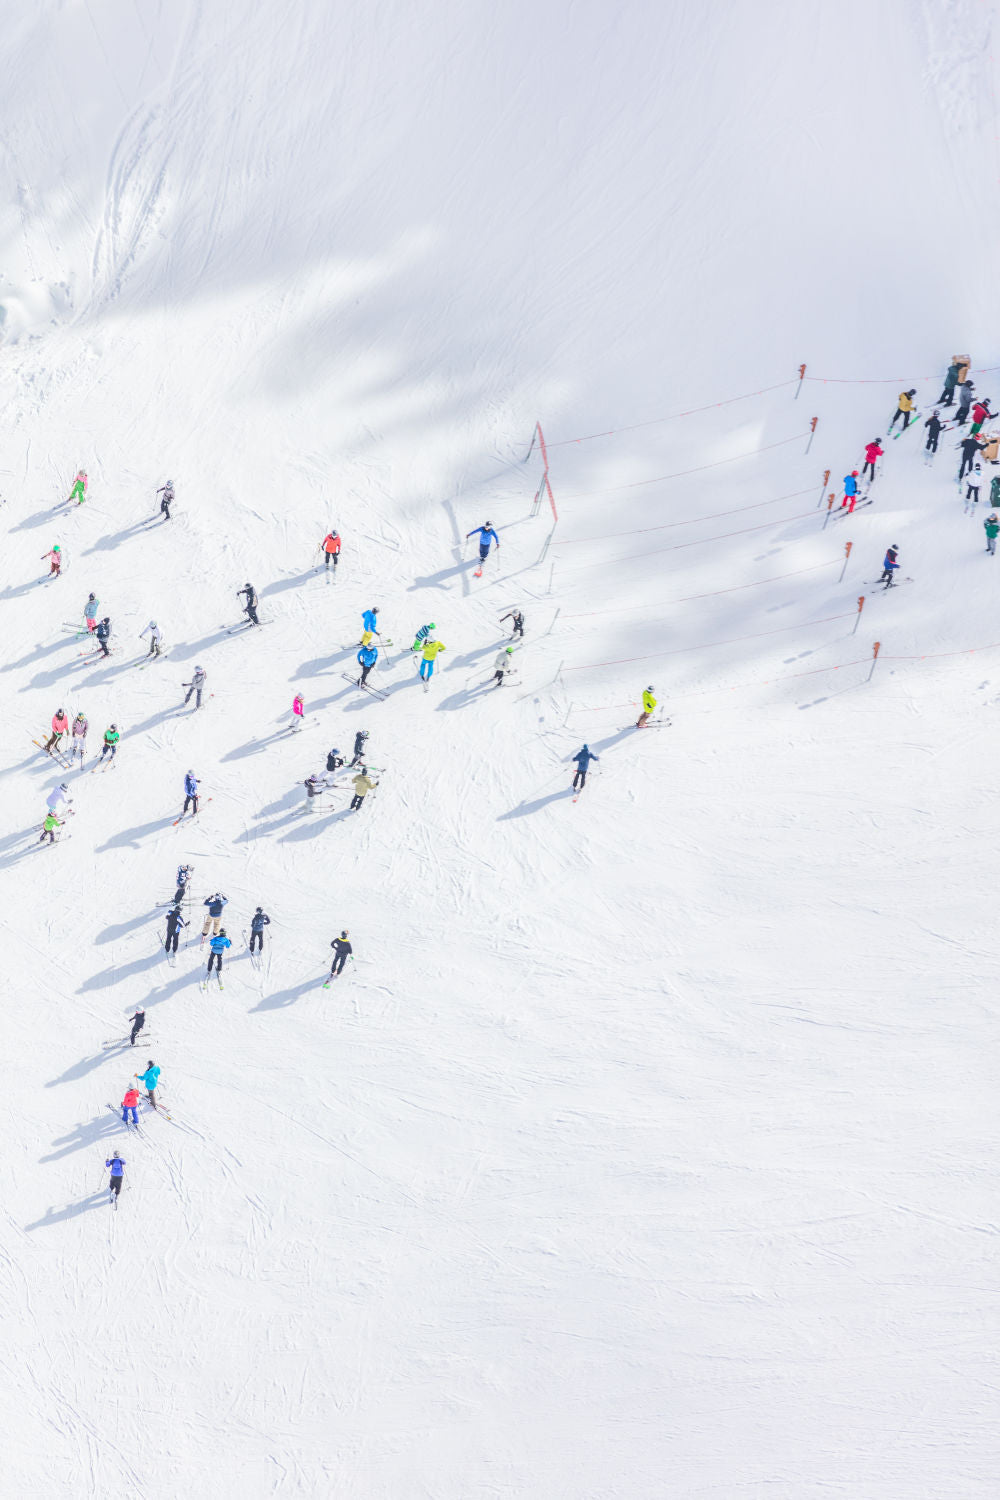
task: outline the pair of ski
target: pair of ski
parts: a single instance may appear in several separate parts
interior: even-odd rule
[[[903,584],[910,583],[916,581],[911,577],[907,576],[902,578],[896,578],[887,583],[883,579],[875,580],[863,580],[866,587],[882,586],[883,592],[887,592],[893,588]]]
[[[122,1038],[112,1039],[102,1043],[103,1049],[108,1049],[131,1042],[130,1034]],[[137,1040],[142,1039],[152,1041],[152,1035],[143,1028],[138,1035]]]
[[[97,765],[91,768],[90,774],[94,774],[100,771],[104,771],[117,765],[117,756],[114,755],[109,758],[102,756]]]
[[[57,760],[60,765],[66,770],[71,770],[71,764],[65,760],[60,749],[56,746],[49,750],[37,739],[32,736],[32,742],[36,745],[46,754]]]
[[[219,627],[230,634],[244,632],[251,628],[262,628],[272,621],[257,621],[256,624],[248,619],[233,626],[228,626],[224,624]]]
[[[175,827],[189,816],[192,820],[197,816],[197,812],[191,812],[190,815],[183,812],[177,819],[173,820],[172,826]],[[199,801],[201,805],[206,805],[212,801],[213,797],[200,797]]]
[[[356,678],[345,672],[342,675],[344,679],[367,692],[380,701],[385,701],[388,696],[387,692],[382,691],[371,686],[367,683],[362,683]]]
[[[203,992],[207,992],[209,979],[212,976],[208,976],[199,983],[199,987]],[[225,989],[218,972],[214,971],[215,976],[220,990]]]
[[[142,1132],[139,1126],[129,1118],[125,1118],[122,1122],[124,1123],[127,1131],[141,1136]],[[108,1102],[107,1107],[117,1118],[122,1119],[121,1111],[123,1106],[116,1107]]]

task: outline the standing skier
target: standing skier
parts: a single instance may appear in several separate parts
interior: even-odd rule
[[[54,812],[49,811],[46,816],[43,823],[43,830],[38,841],[43,843],[47,836],[50,844],[55,843],[55,831],[63,826],[63,823]]]
[[[976,463],[973,468],[968,474],[965,501],[965,513],[975,513],[975,507],[979,501],[980,488],[982,480],[982,472],[980,463]]]
[[[88,600],[84,607],[84,616],[88,632],[92,633],[96,628],[97,621],[96,617],[100,602],[97,598],[94,593],[90,593]]]
[[[176,889],[173,901],[175,905],[179,904],[187,897],[187,889],[194,866],[190,864],[182,864],[178,866],[176,881]]]
[[[894,544],[888,548],[883,565],[883,572],[878,582],[885,583],[886,588],[893,586],[894,579],[893,575],[900,565],[898,561],[898,546]]]
[[[53,750],[59,751],[61,738],[69,729],[69,721],[64,711],[61,707],[53,717],[51,723],[52,733],[43,748],[50,756]]]
[[[303,782],[307,795],[306,811],[314,813],[317,809],[317,800],[329,786],[326,773],[318,773],[312,775]]]
[[[207,969],[207,975],[211,975],[214,963],[221,984],[221,973],[223,953],[232,945],[223,927],[210,940],[210,950]]]
[[[270,917],[264,913],[262,906],[258,906],[251,920],[251,930],[249,950],[252,957],[254,953],[256,943],[256,950],[262,957],[263,939],[263,930],[265,926],[270,924]]]
[[[173,484],[172,480],[168,479],[163,487],[157,489],[156,494],[161,496],[160,505],[160,512],[166,520],[170,520],[170,509],[175,497]]]
[[[984,446],[976,436],[971,435],[956,445],[961,451],[962,457],[958,479],[960,483],[967,469],[971,472],[975,461]]]
[[[335,951],[330,975],[331,979],[340,975],[346,964],[347,958],[353,954],[352,944],[348,940],[348,932],[345,928],[341,933],[339,938],[333,940],[330,945]]]
[[[599,761],[599,757],[589,749],[588,745],[584,744],[582,748],[572,759],[577,765],[572,784],[575,791],[578,786],[582,790],[586,783],[588,769],[591,760]]]
[[[355,738],[353,750],[353,757],[350,763],[351,769],[355,766],[360,765],[364,757],[366,743],[369,737],[369,731],[362,729],[357,731]]]
[[[377,625],[378,607],[371,607],[363,612],[363,630],[359,645],[365,647],[370,645],[374,636],[378,632]]]
[[[62,559],[61,554],[61,549],[59,545],[54,545],[50,551],[42,555],[41,560],[50,560],[50,577],[55,576],[60,576]]]
[[[126,1160],[116,1153],[110,1158],[106,1159],[105,1168],[110,1169],[109,1188],[111,1198],[116,1204],[122,1188]]]
[[[421,650],[427,639],[431,637],[436,627],[435,622],[423,625],[417,629],[411,651],[414,652]]]
[[[332,558],[334,569],[338,566],[341,547],[341,539],[335,528],[331,528],[321,545],[325,560],[325,570],[328,572]]]
[[[466,540],[478,534],[479,540],[479,554],[480,568],[488,556],[491,545],[495,543],[499,551],[499,538],[490,521],[486,521],[481,527],[472,529],[467,535]]]
[[[891,432],[898,418],[903,417],[903,432],[908,427],[911,417],[915,412],[914,398],[917,390],[914,388],[899,394],[897,409],[891,421],[889,431]]]
[[[971,380],[967,380],[958,386],[959,396],[959,406],[956,415],[956,425],[964,425],[968,418],[970,408],[973,400],[974,384]]]
[[[847,507],[849,515],[855,507],[858,494],[858,471],[852,471],[851,475],[845,476],[843,481],[844,489],[844,496],[841,504],[841,508]]]
[[[257,612],[258,598],[252,584],[248,582],[243,589],[237,591],[237,597],[245,597],[244,611],[251,625],[258,626],[259,622]]]
[[[986,421],[992,419],[995,415],[990,409],[988,398],[983,398],[974,404],[972,411],[973,422],[970,428],[970,435],[977,435]]]
[[[192,680],[188,683],[181,684],[189,688],[183,703],[186,705],[194,692],[196,696],[195,709],[200,709],[202,702],[202,694],[207,676],[205,670],[200,666],[196,666],[194,670]]]
[[[104,657],[108,658],[110,655],[109,641],[111,632],[111,623],[109,617],[104,617],[100,623],[96,626],[96,638],[100,649]]]
[[[945,425],[936,409],[924,425],[929,430],[925,445],[925,451],[932,453],[937,453],[939,436]]]
[[[378,657],[378,648],[373,645],[367,645],[360,648],[356,658],[361,667],[361,674],[357,681],[357,685],[363,688],[366,684],[368,675],[377,661]]]
[[[202,942],[208,934],[211,926],[213,929],[213,935],[218,936],[222,930],[221,925],[221,920],[224,907],[228,902],[227,898],[218,891],[212,896],[206,899],[202,905],[208,907],[208,912],[205,918],[202,934]]]
[[[304,700],[299,692],[296,693],[293,699],[292,711],[293,717],[291,727],[292,731],[297,731],[301,729],[304,722]]]
[[[328,753],[326,764],[326,773],[333,773],[343,767],[345,763],[337,747],[333,747]]]
[[[167,930],[166,931],[165,950],[166,954],[177,953],[180,930],[187,925],[181,911],[181,906],[177,904],[169,910],[166,919]]]
[[[148,634],[150,635],[150,643],[148,655],[157,657],[161,655],[162,631],[155,620],[150,620],[149,624],[140,633],[140,640]]]
[[[104,762],[106,756],[111,764],[116,757],[120,736],[114,723],[105,732],[101,755],[99,760],[99,764]]]
[[[47,799],[47,807],[49,811],[58,815],[64,811],[71,812],[69,805],[73,799],[69,796],[68,783],[63,783],[50,793]]]
[[[498,653],[494,663],[494,685],[498,687],[502,685],[506,675],[513,670],[514,664],[512,660],[513,646],[507,646]]]
[[[72,764],[78,753],[82,766],[85,758],[86,746],[86,741],[89,725],[88,720],[81,710],[76,715],[72,725],[70,759]]]
[[[996,513],[991,513],[984,522],[984,526],[987,542],[986,550],[990,555],[995,555],[996,543],[997,536],[1000,531],[1000,523]]]
[[[501,617],[499,624],[508,619],[512,620],[512,632],[511,639],[519,637],[523,640],[524,634],[524,617],[522,612],[518,609],[514,609]]]
[[[420,676],[425,682],[429,682],[433,674],[436,660],[439,653],[447,649],[442,643],[430,638],[424,644],[421,654]]]
[[[198,812],[199,798],[199,782],[191,769],[185,773],[184,783],[185,797],[181,817],[186,815],[190,804],[192,808],[192,815],[196,816]]]
[[[379,783],[370,779],[368,775],[368,766],[363,766],[359,775],[352,778],[352,783],[355,789],[350,805],[350,811],[360,810],[366,795],[376,787]]]
[[[86,470],[81,469],[77,471],[67,503],[72,503],[74,499],[80,504],[84,503],[88,482]]]
[[[877,438],[865,446],[865,461],[862,472],[862,478],[867,477],[870,469],[870,478],[874,482],[877,459],[883,456],[884,451]]]
[[[134,1076],[137,1082],[146,1088],[149,1102],[153,1109],[157,1108],[155,1093],[161,1071],[151,1058],[147,1064],[147,1068],[143,1074],[135,1074]]]
[[[953,360],[946,373],[943,390],[938,403],[949,407],[953,404],[955,389],[960,380],[964,378],[969,366],[970,361],[968,357],[962,356],[953,356]]]
[[[127,1126],[129,1110],[131,1112],[132,1124],[138,1127],[137,1107],[139,1098],[137,1090],[130,1086],[126,1089],[122,1104],[122,1120]]]
[[[643,691],[642,698],[643,710],[636,722],[636,727],[645,727],[650,717],[657,705],[657,701],[654,695],[654,689],[651,684]]]
[[[145,1025],[145,1011],[143,1007],[137,1007],[130,1019],[131,1023],[130,1045],[134,1046],[139,1033]]]

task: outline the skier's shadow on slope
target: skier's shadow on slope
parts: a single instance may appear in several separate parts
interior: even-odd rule
[[[325,675],[327,671],[335,669],[343,664],[344,659],[349,657],[354,648],[350,647],[342,650],[338,650],[323,658],[316,658],[303,663],[288,680],[293,683],[301,679]]]
[[[109,1203],[109,1194],[106,1186],[77,1203],[68,1205],[59,1211],[49,1208],[43,1218],[24,1226],[26,1233],[50,1225],[54,1225],[98,1207],[107,1207]]]
[[[168,816],[133,829],[123,830],[113,836],[103,844],[95,848],[96,853],[105,852],[113,848],[124,846],[139,848],[139,840],[167,827],[173,825],[175,818]]]
[[[12,585],[0,591],[0,602],[19,597],[30,592],[39,585],[47,581],[47,575],[18,585]]]
[[[286,727],[262,738],[256,738],[237,747],[220,757],[221,762],[226,762],[245,758],[251,755],[262,752],[270,747],[283,737],[290,737],[291,731]]]
[[[47,1081],[45,1085],[46,1088],[52,1087],[84,1077],[98,1067],[111,1055],[102,1049],[100,1053],[82,1059],[77,1063],[66,1069],[64,1073],[55,1079]]]
[[[124,936],[135,929],[159,917],[159,913],[154,912],[140,914],[129,921],[107,927],[93,939],[95,944],[102,944]]]
[[[444,581],[458,575],[465,575],[471,566],[471,559],[462,559],[453,566],[441,570],[435,574],[415,577],[413,582],[409,587],[408,591],[412,592],[425,588],[436,588],[448,592],[448,586]],[[466,588],[468,588],[467,582],[463,579]]]
[[[103,1140],[120,1135],[122,1127],[120,1115],[114,1116],[106,1111],[86,1124],[78,1124],[70,1134],[55,1139],[52,1144],[61,1148],[40,1157],[38,1162],[43,1163],[60,1160],[82,1149],[89,1149]]]
[[[497,821],[504,821],[532,814],[540,810],[547,805],[555,801],[562,800],[573,795],[572,786],[564,787],[549,795],[531,802],[523,802],[506,813],[498,816]]]
[[[635,732],[635,726],[631,725],[590,745],[591,750],[598,753],[620,742]],[[567,758],[567,765],[572,764],[572,758]]]
[[[295,822],[303,816],[301,808],[297,806],[291,812],[268,823],[260,823],[255,827],[247,829],[235,838],[234,842],[238,844],[252,844],[258,839],[266,838],[287,824]]]
[[[159,950],[123,965],[113,965],[86,979],[78,988],[77,993],[83,993],[121,983],[124,980],[141,973],[160,961],[162,954]]]
[[[0,858],[0,869],[10,867],[31,853],[37,848],[41,848],[41,842],[38,832],[38,824],[8,837],[11,842],[21,839],[31,839],[24,847],[15,848],[9,853]]]
[[[34,651],[18,660],[4,665],[0,671],[7,672],[26,667],[39,658],[74,643],[75,639],[72,635],[47,645],[38,645]]]
[[[258,592],[259,597],[266,597],[298,586],[313,575],[315,569],[311,568],[300,574],[278,580],[263,586]]]
[[[82,555],[87,556],[98,552],[112,550],[120,544],[145,531],[151,518],[147,516],[141,520],[115,534],[107,534],[99,539],[89,548],[85,549]]]
[[[285,1007],[292,1004],[309,991],[317,986],[317,980],[315,976],[299,984],[261,999],[259,1004],[251,1008],[250,1014],[261,1011]]]
[[[44,511],[37,512],[27,517],[16,525],[10,528],[11,532],[24,531],[40,527],[49,523],[54,516],[64,509],[65,502],[60,502]]]
[[[333,824],[349,819],[353,815],[348,807],[319,819],[311,819],[308,824],[302,824],[298,828],[294,828],[280,838],[277,842],[299,842],[317,837]]]
[[[178,643],[172,646],[170,650],[171,658],[179,662],[206,653],[210,648],[223,642],[229,638],[229,631],[222,628],[204,637],[199,641],[192,643]]]
[[[28,684],[22,687],[19,691],[23,692],[41,688],[46,689],[52,687],[81,664],[78,660],[64,662],[61,666],[41,672],[35,674]],[[94,679],[89,679],[87,683],[92,683]]]

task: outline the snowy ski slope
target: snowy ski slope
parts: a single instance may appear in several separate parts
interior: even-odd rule
[[[996,563],[957,497],[950,437],[925,469],[916,432],[889,443],[871,506],[822,528],[821,498],[887,427],[899,388],[933,401],[952,350],[971,351],[980,392],[1000,397],[994,3],[532,5],[40,2],[4,15],[0,289],[2,734],[0,864],[6,990],[2,1080],[0,1494],[168,1500],[181,1496],[588,1500],[983,1500],[996,1494],[995,736],[998,652]],[[197,903],[221,888],[232,947],[219,989],[202,990],[198,939],[166,966],[161,905],[188,859]],[[36,843],[47,793],[65,777],[33,745],[58,707],[89,715],[91,756],[60,848]],[[356,818],[344,789],[306,816],[301,781],[362,726],[382,781]],[[144,1113],[137,1139],[109,1111],[147,1057],[159,1062],[170,1121]],[[384,703],[346,682],[363,609],[375,603],[391,646],[375,672]],[[87,665],[71,627],[94,589],[122,653]],[[514,681],[486,687],[510,604],[528,616]],[[447,649],[425,694],[407,654],[414,628],[432,619]],[[913,583],[886,598],[865,589],[894,540]],[[258,902],[273,916],[263,970],[251,969],[241,934]],[[503,545],[476,581],[464,535],[489,516]],[[543,470],[531,430],[541,420],[559,516],[529,513]],[[151,1039],[126,1056],[104,1049],[138,1002]],[[346,926],[357,962],[324,992],[330,940]],[[673,724],[641,735],[630,729],[647,682]],[[104,1158],[117,1146],[129,1159],[120,1211],[108,1210]],[[602,758],[574,806],[569,759],[586,739]],[[189,766],[204,783],[200,818],[174,827]],[[329,524],[345,538],[336,584],[315,568]],[[230,635],[249,578],[267,628]],[[88,774],[109,723],[123,731],[115,770]],[[138,632],[155,617],[169,654],[146,668]],[[212,697],[194,714],[181,686],[200,662]],[[178,489],[173,520],[149,525],[165,478]],[[79,465],[91,480],[83,508],[61,507]],[[39,556],[58,542],[69,567],[52,583]],[[308,705],[302,735],[283,734],[297,689]]]

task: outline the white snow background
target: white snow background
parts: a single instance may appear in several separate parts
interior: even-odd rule
[[[932,401],[951,353],[970,352],[980,392],[1000,395],[995,5],[976,0],[607,4],[44,0],[3,10],[0,286],[3,963],[0,1494],[162,1500],[185,1496],[584,1500],[976,1500],[998,1493],[995,775],[998,651],[913,660],[1000,641],[1000,568],[958,500],[951,435],[928,470],[915,433],[889,445],[872,506],[822,529],[821,500],[887,424],[902,386]],[[116,770],[73,776],[72,848],[37,845],[46,794],[63,776],[31,745],[58,706],[123,730]],[[198,989],[205,951],[186,946],[170,971],[158,943],[177,863],[190,859],[197,902],[221,887],[233,944],[222,993]],[[382,784],[357,818],[342,791],[308,817],[300,782],[364,725]],[[137,1140],[108,1111],[147,1056],[158,1061],[172,1122],[144,1113]],[[392,640],[376,703],[343,679],[368,604]],[[69,627],[93,588],[124,653],[88,667]],[[502,610],[518,602],[529,623],[514,682],[486,691]],[[429,619],[448,648],[428,694],[417,686],[405,647]],[[489,516],[501,529],[499,563],[474,580],[463,534]],[[541,420],[560,520],[528,514],[543,468],[526,449]],[[912,584],[855,608],[893,540]],[[252,971],[240,934],[258,901],[274,917],[263,973]],[[101,1048],[144,1003],[151,1040],[123,1057]],[[586,739],[602,757],[579,804],[569,801],[570,757]],[[316,545],[332,522],[345,538],[336,586],[314,570]],[[330,939],[346,925],[357,964],[323,992]],[[129,1157],[120,1212],[107,1208],[103,1161],[116,1145]],[[249,578],[268,628],[227,636]],[[204,779],[199,821],[174,828],[189,765]],[[648,681],[673,727],[629,730]],[[164,626],[169,657],[139,672],[148,617]],[[179,707],[196,662],[214,695],[198,715]],[[277,737],[299,688],[312,719],[300,737]],[[166,476],[178,489],[173,520],[145,527]],[[91,476],[85,507],[59,509],[80,464]],[[70,567],[51,585],[39,556],[58,541]]]

